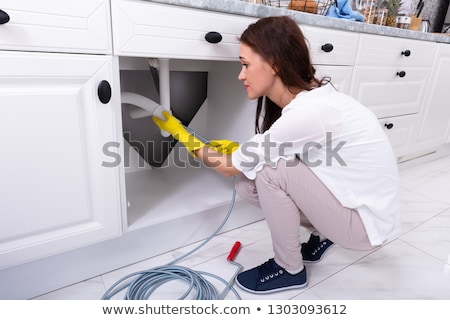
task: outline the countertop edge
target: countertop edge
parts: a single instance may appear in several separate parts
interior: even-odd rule
[[[450,36],[434,33],[428,33],[410,30],[377,25],[342,19],[290,10],[283,8],[274,7],[258,4],[248,3],[243,1],[229,0],[141,0],[144,1],[172,5],[223,13],[259,18],[270,16],[289,15],[300,24],[320,27],[337,29],[345,31],[363,33],[386,36],[444,43],[450,43]]]

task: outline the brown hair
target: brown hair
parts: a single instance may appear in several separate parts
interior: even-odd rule
[[[293,94],[305,90],[310,90],[330,80],[328,78],[319,80],[315,78],[315,70],[311,62],[309,50],[307,43],[303,34],[296,22],[291,18],[287,16],[278,16],[259,19],[256,23],[250,24],[240,37],[240,42],[247,45],[272,66],[281,80]],[[259,97],[258,100],[255,123],[255,130],[257,133],[266,131],[281,115],[281,108],[267,97]],[[259,120],[264,107],[264,112],[263,121],[261,127]]]

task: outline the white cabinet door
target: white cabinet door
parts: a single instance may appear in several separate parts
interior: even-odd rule
[[[415,127],[420,115],[414,114],[413,115],[409,115],[394,117],[379,119],[380,124],[384,130],[391,144],[395,154],[399,157],[404,156],[409,150],[411,139],[414,133]]]
[[[115,111],[114,107],[118,100],[114,92],[111,100],[105,104],[99,101],[98,88],[101,81],[105,80],[112,84],[116,77],[113,73],[113,64],[119,64],[112,57],[67,54],[0,52],[0,146],[2,154],[0,161],[1,178],[0,183],[0,269],[9,266],[54,254],[116,236],[121,234],[121,213],[119,185],[119,166],[102,166],[103,161],[110,163],[111,158],[103,155],[104,145],[117,140]]]
[[[408,67],[431,67],[434,61],[434,57],[437,49],[436,43],[428,41],[417,40],[393,37],[379,35],[361,34],[359,42],[359,48],[356,60],[356,65]]]
[[[109,0],[78,0],[74,1],[66,0],[1,0],[0,9],[9,16],[9,22],[0,25],[0,49],[5,50],[36,51],[63,52],[92,53],[111,53],[112,49],[111,24]]]
[[[300,27],[307,41],[310,51],[313,63],[319,65],[345,65],[354,66],[358,46],[359,36],[357,33],[334,30],[330,30],[329,28],[324,28],[309,26],[301,24]]]
[[[178,6],[155,3],[146,1],[114,0],[112,4],[112,12],[114,43],[114,52],[119,55],[124,56],[157,57],[215,60],[238,60],[240,44],[238,38],[241,34],[256,18],[189,8]]]
[[[403,69],[392,66],[355,66],[353,73],[353,77],[351,89],[351,95],[364,105],[369,108],[380,118],[411,114],[415,114],[419,112],[423,106],[426,90],[431,73],[431,68],[421,67],[408,67]]]
[[[440,145],[446,143],[450,137],[450,105],[448,81],[448,76],[450,73],[450,45],[441,43],[438,56],[434,67],[431,84],[419,129],[418,128],[417,137],[414,144],[414,151],[431,151]]]

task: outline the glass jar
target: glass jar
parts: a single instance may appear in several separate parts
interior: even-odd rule
[[[377,1],[375,0],[360,0],[359,5],[359,11],[364,17],[365,18],[364,22],[368,23],[372,23],[374,22],[374,18],[377,5]]]
[[[397,28],[408,29],[411,22],[411,17],[404,15],[398,15],[396,18],[396,26]]]

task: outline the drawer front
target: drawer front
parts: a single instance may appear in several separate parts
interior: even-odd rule
[[[105,54],[112,53],[109,0],[79,0],[75,1],[63,0],[1,0],[0,9],[6,12],[10,17],[10,21],[0,26],[0,49],[7,50],[64,52],[75,53],[101,53]]]
[[[227,14],[154,3],[143,1],[120,0],[113,2],[112,10],[115,54],[123,56],[138,56],[217,60],[238,60],[240,44],[238,38],[251,22],[257,21],[256,19]],[[222,38],[219,43],[210,43],[204,37],[211,32],[215,32],[220,34]]]
[[[364,105],[374,111],[378,118],[418,113],[423,105],[425,93],[425,89],[431,74],[431,68],[416,68],[410,67],[402,69],[395,67],[362,67],[358,66],[354,68],[351,91],[351,95]],[[402,77],[396,74],[402,72],[406,74]]]
[[[419,115],[407,115],[409,116],[404,116],[385,118],[379,120],[380,125],[383,127],[397,157],[403,156],[407,154],[410,143],[418,120]]]
[[[350,90],[350,85],[352,78],[353,67],[349,66],[337,66],[319,65],[315,65],[316,71],[316,75],[319,79],[322,77],[330,77],[333,85],[341,92],[348,94]]]
[[[437,44],[433,42],[395,38],[391,37],[362,34],[360,37],[358,55],[356,59],[356,65],[381,66],[432,66],[434,62],[437,49]]]
[[[335,31],[328,29],[301,25],[300,27],[303,32],[305,37],[308,41],[312,58],[314,64],[343,65],[354,65],[358,48],[359,34],[355,33],[340,31]]]

